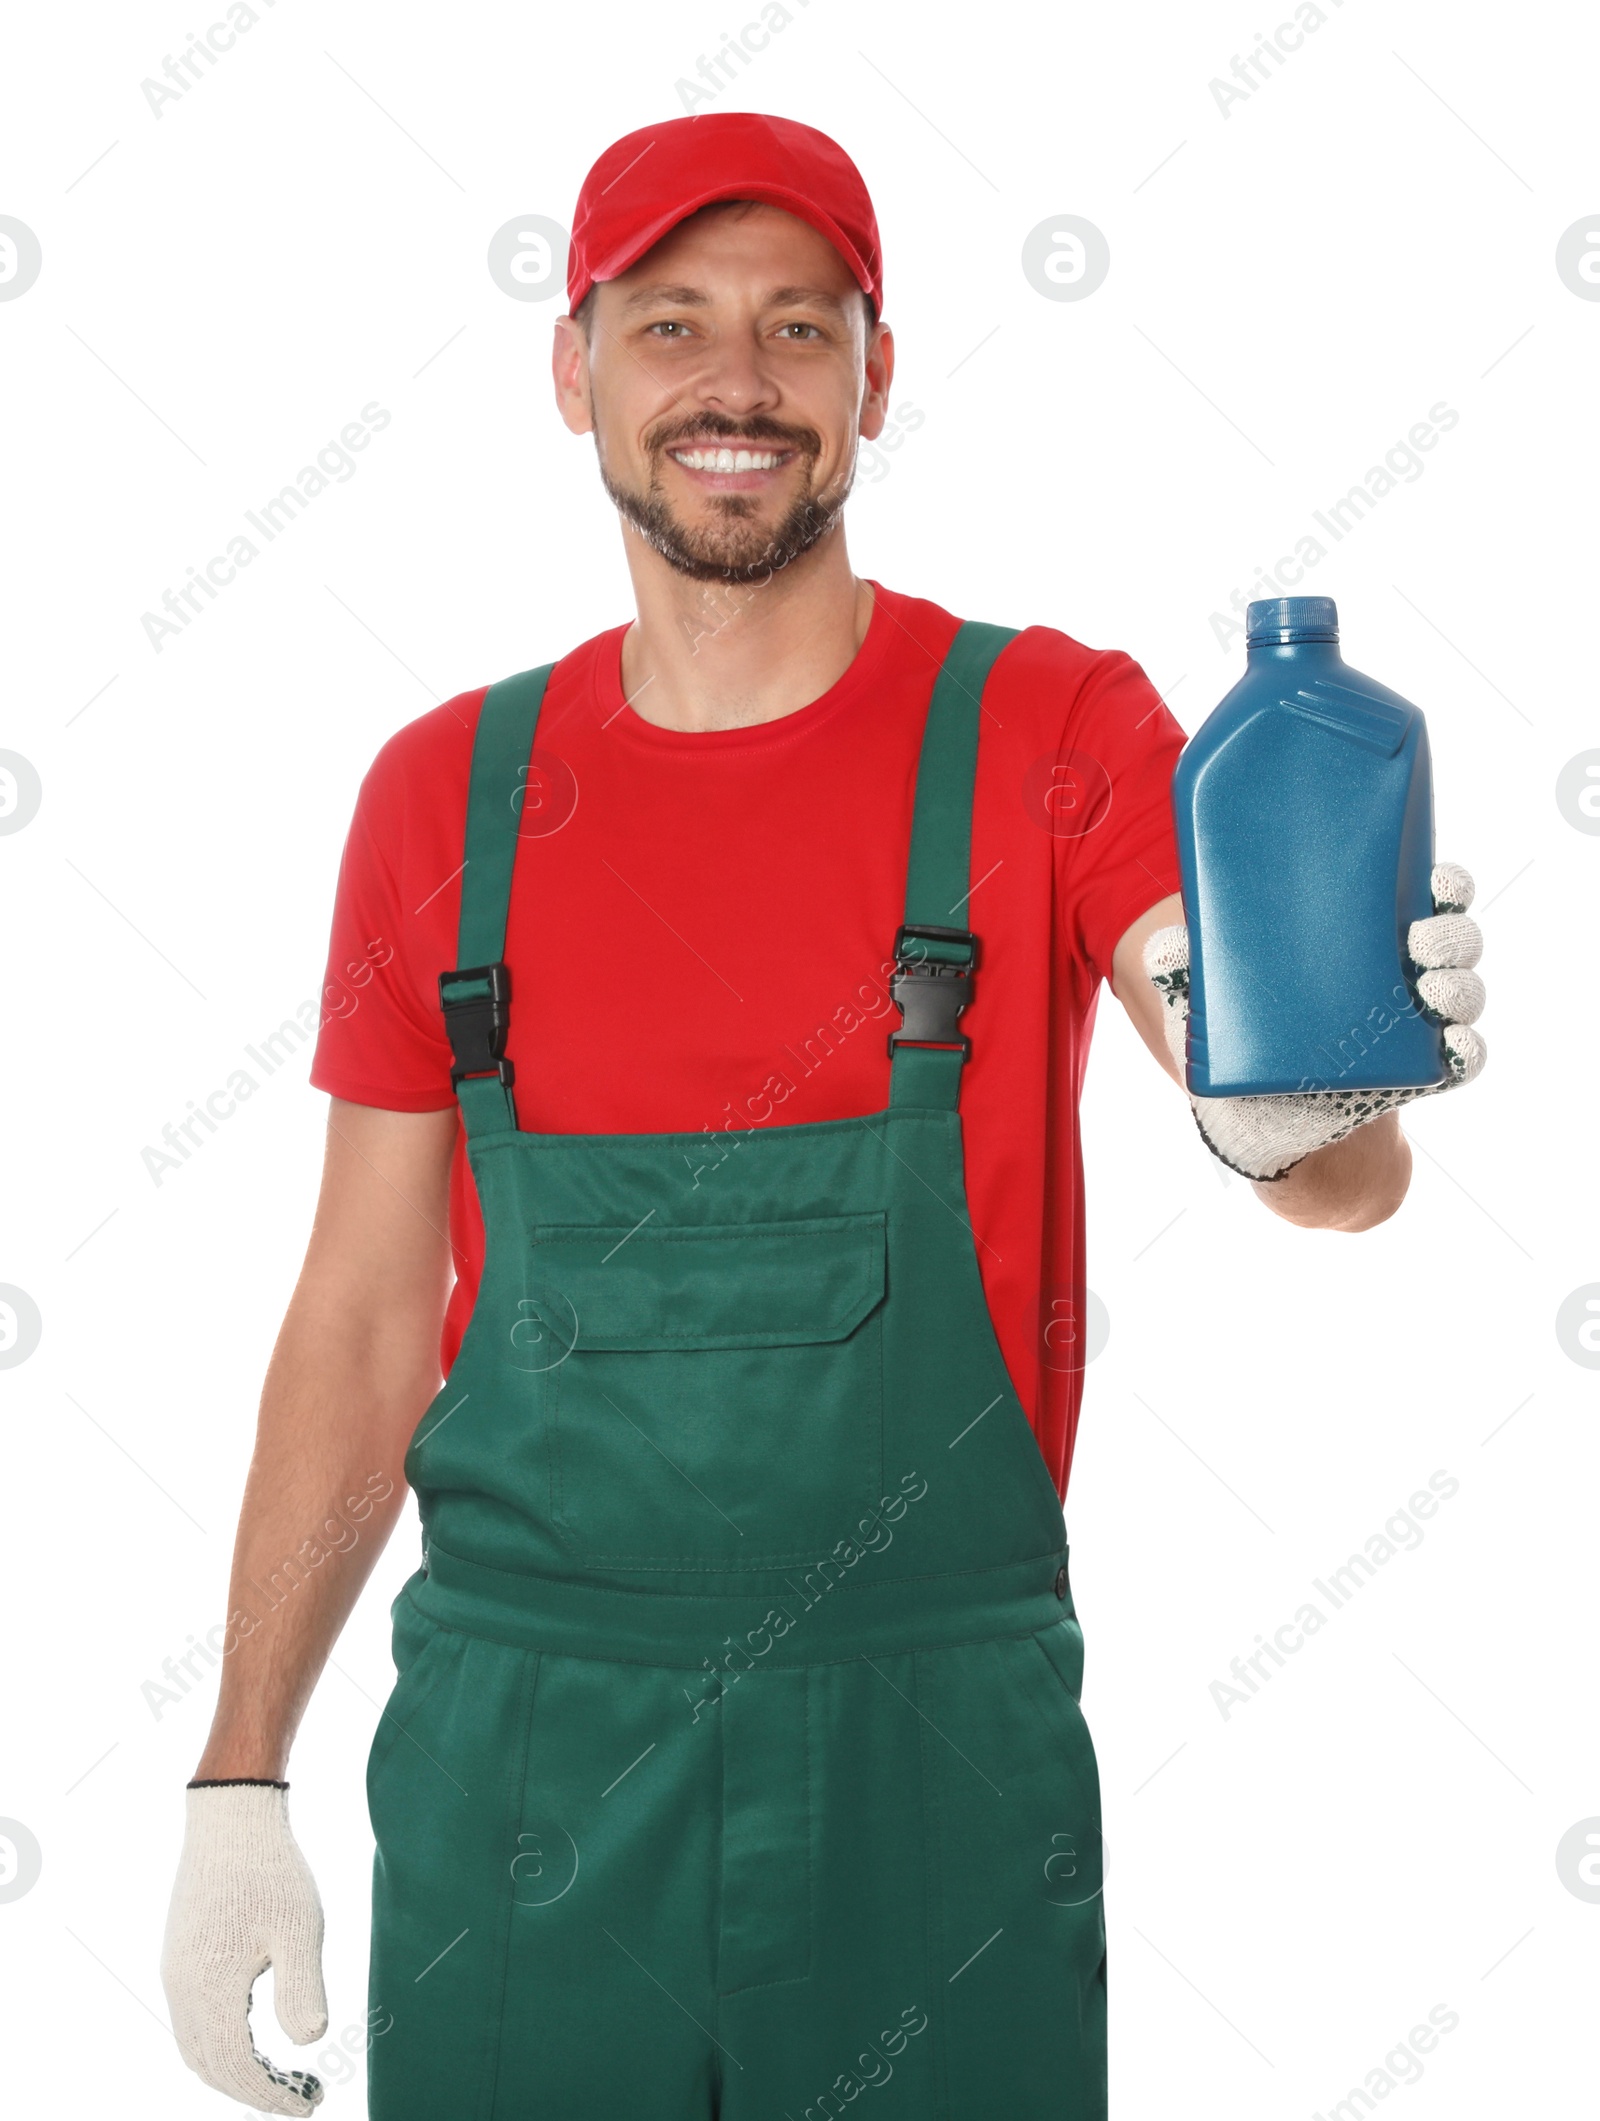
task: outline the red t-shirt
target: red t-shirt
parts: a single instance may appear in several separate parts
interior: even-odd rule
[[[541,706],[505,944],[514,993],[509,1039],[519,1123],[527,1131],[588,1133],[705,1130],[704,1184],[713,1184],[728,1130],[873,1114],[888,1103],[889,958],[901,919],[918,752],[933,679],[959,621],[941,608],[876,585],[869,632],[848,669],[826,693],[794,713],[751,727],[687,733],[643,721],[621,691],[619,625],[557,661]],[[961,1087],[970,1210],[982,1279],[1003,1356],[1063,1496],[1080,1402],[1085,1241],[1078,1102],[1098,995],[1121,934],[1180,881],[1168,789],[1184,734],[1132,659],[1032,626],[1001,651],[983,699],[966,923],[981,936],[981,965],[963,1026],[974,1042]],[[347,1101],[411,1112],[453,1103],[436,978],[455,964],[466,797],[481,687],[431,710],[385,743],[362,784],[340,871],[313,1085]],[[449,1203],[457,1275],[441,1346],[448,1370],[473,1307],[484,1246],[479,1204],[458,1136]]]

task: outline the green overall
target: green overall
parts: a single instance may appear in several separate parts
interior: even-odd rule
[[[482,1285],[459,1357],[405,1459],[424,1523],[424,1560],[393,1605],[397,1681],[370,1753],[367,1790],[376,1843],[371,1984],[370,2114],[392,2121],[811,2121],[853,2109],[908,2121],[1104,2121],[1106,1997],[1097,1768],[1079,1704],[1083,1643],[1070,1598],[1062,1509],[991,1328],[966,1203],[958,1093],[968,1042],[953,1026],[975,978],[976,939],[963,929],[981,692],[1009,630],[963,625],[934,685],[918,768],[888,1108],[864,1117],[751,1129],[711,1167],[704,1133],[568,1135],[519,1131],[504,1048],[510,981],[502,960],[521,799],[548,666],[490,687],[474,746],[457,970],[440,980],[487,1245]],[[518,1002],[537,1018],[537,966],[517,966]]]

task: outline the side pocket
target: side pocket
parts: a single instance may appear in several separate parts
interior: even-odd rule
[[[398,1743],[403,1743],[406,1731],[453,1660],[460,1636],[431,1622],[403,1598],[398,1602],[394,1617],[393,1656],[398,1676],[381,1713],[368,1756],[367,1773],[369,1802],[374,1779]]]
[[[1077,1619],[1064,1617],[1034,1637],[1054,1673],[1075,1704],[1080,1705],[1084,1665],[1084,1647],[1082,1631]]]
[[[1105,1850],[1101,1825],[1101,1797],[1098,1764],[1091,1734],[1080,1703],[1083,1662],[1083,1637],[1076,1619],[1065,1617],[1031,1637],[1050,1673],[1055,1705],[1048,1718],[1056,1731],[1055,1767],[1057,1816],[1050,1857],[1045,1868],[1047,1899],[1062,1907],[1079,1907],[1097,1900],[1105,1884]]]

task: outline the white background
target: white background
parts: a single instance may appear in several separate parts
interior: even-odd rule
[[[1485,944],[1487,1076],[1408,1115],[1417,1173],[1403,1214],[1359,1238],[1289,1229],[1219,1167],[1106,994],[1085,1098],[1092,1280],[1111,1327],[1091,1372],[1068,1516],[1107,1817],[1114,2111],[1132,2117],[1325,2115],[1441,2003],[1459,2018],[1396,2104],[1443,2118],[1588,2112],[1599,1909],[1557,1875],[1560,1837],[1600,1811],[1592,1675],[1596,1377],[1557,1341],[1557,1307],[1600,1274],[1590,1187],[1595,838],[1557,807],[1559,769],[1600,742],[1591,661],[1597,304],[1557,277],[1557,239],[1600,208],[1592,98],[1600,41],[1588,10],[1347,1],[1255,92],[1221,110],[1210,86],[1279,16],[1240,4],[960,10],[788,0],[792,20],[707,108],[755,107],[820,125],[858,159],[879,208],[901,398],[925,418],[847,511],[856,568],[971,617],[1053,626],[1137,656],[1192,731],[1243,666],[1210,623],[1441,400],[1460,421],[1303,583],[1339,599],[1348,658],[1424,706],[1435,749],[1439,851],[1475,873]],[[159,119],[140,90],[208,12],[98,1],[12,23],[0,205],[39,236],[44,271],[0,316],[5,411],[5,733],[43,781],[38,817],[0,843],[12,1005],[3,1280],[39,1305],[43,1339],[4,1384],[6,1719],[0,1810],[38,1838],[43,1875],[0,1909],[8,2088],[16,2111],[125,2116],[223,2113],[171,2048],[157,1972],[158,1939],[211,1684],[153,1715],[140,1688],[218,1619],[260,1377],[307,1235],[324,1115],[299,1054],[158,1187],[140,1154],[319,987],[336,863],[359,776],[387,733],[447,695],[556,655],[631,611],[614,515],[549,399],[550,302],[510,300],[485,269],[489,237],[515,215],[569,219],[586,166],[615,135],[684,109],[676,88],[751,6],[277,5]],[[386,1603],[416,1555],[402,1525],[311,1709],[293,1761],[295,1822],[328,1906],[331,2038],[363,2021],[369,1849],[359,1765],[389,1679]],[[158,655],[140,621],[373,399],[393,418],[338,482]],[[1460,1491],[1327,1627],[1225,1719],[1209,1689],[1441,1468]],[[1105,232],[1111,272],[1087,300],[1045,300],[1020,270],[1025,236],[1065,212]],[[261,2044],[291,2059],[262,1999]]]

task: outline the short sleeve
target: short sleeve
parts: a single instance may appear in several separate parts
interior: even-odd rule
[[[1110,983],[1113,952],[1124,933],[1150,907],[1181,887],[1171,796],[1172,773],[1187,737],[1139,665],[1123,653],[1100,655],[1080,690],[1064,737],[1064,751],[1084,785],[1086,830],[1062,840],[1061,884],[1064,914],[1075,945],[1095,974]]]
[[[471,721],[458,710],[476,708],[482,695],[461,698],[400,732],[379,754],[361,785],[342,855],[335,895],[318,1038],[310,1073],[312,1086],[351,1102],[411,1113],[452,1106],[451,1055],[438,1006],[437,975],[453,963]]]

